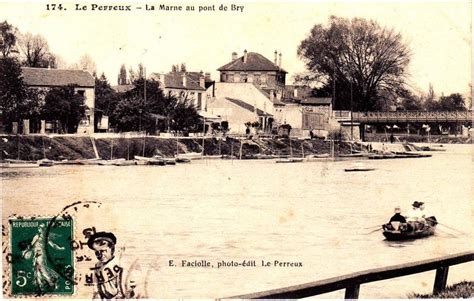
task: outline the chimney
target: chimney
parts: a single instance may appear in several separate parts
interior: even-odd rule
[[[277,52],[275,49],[274,56],[274,63],[276,67],[277,65]]]
[[[187,85],[187,78],[186,73],[183,73],[182,78],[182,83],[185,88]]]
[[[211,81],[211,74],[209,73],[205,73],[205,80],[207,81]]]
[[[279,62],[278,67],[281,68],[282,60],[282,54],[280,51],[279,58]]]
[[[232,61],[236,60],[238,58],[238,54],[235,52],[233,52],[232,55]]]
[[[247,50],[244,50],[244,54],[243,61],[245,64],[247,61]]]
[[[202,74],[202,72],[199,78],[199,81],[200,87],[205,88],[205,78]]]

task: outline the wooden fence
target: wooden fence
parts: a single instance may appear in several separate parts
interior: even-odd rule
[[[449,267],[453,265],[474,261],[474,251],[469,251],[452,255],[410,263],[368,270],[323,280],[282,288],[227,298],[224,299],[288,299],[303,298],[330,292],[342,289],[345,289],[345,299],[358,299],[359,292],[361,284],[400,277],[432,270],[436,270],[433,289],[433,294],[445,290]]]

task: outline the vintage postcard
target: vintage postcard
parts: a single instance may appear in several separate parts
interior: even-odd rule
[[[474,209],[473,204],[472,1],[287,1],[68,1],[0,1],[0,195],[2,202],[2,298],[55,299],[194,299],[313,298],[336,299],[474,298]]]

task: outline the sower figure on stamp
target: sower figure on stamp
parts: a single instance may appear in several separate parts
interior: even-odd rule
[[[45,225],[41,224],[38,228],[38,233],[33,238],[28,248],[24,250],[22,254],[25,259],[29,259],[32,258],[34,275],[34,281],[40,293],[44,293],[56,289],[58,285],[58,281],[60,277],[58,273],[48,266],[46,249],[48,245],[57,250],[64,250],[64,248],[56,244],[51,240],[46,241],[46,232]],[[50,233],[49,238],[51,239],[54,234]]]
[[[133,290],[130,292],[125,292],[123,288],[123,281],[124,273],[123,269],[119,263],[119,259],[115,255],[115,247],[117,240],[114,234],[109,232],[98,232],[89,237],[87,244],[90,249],[94,250],[98,261],[95,265],[93,274],[94,276],[95,289],[93,298],[110,299],[120,299],[129,298]]]

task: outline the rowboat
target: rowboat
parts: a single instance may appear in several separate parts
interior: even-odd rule
[[[176,158],[183,158],[191,160],[202,159],[203,154],[200,152],[189,152],[187,153],[182,153],[177,155]]]
[[[372,171],[376,169],[374,168],[358,167],[354,167],[352,168],[348,168],[344,169],[346,173],[347,172],[361,172]]]
[[[433,235],[435,231],[437,223],[436,217],[433,216],[426,218],[426,223],[423,224],[419,223],[415,223],[417,229],[413,229],[415,228],[409,224],[404,224],[404,227],[397,227],[397,229],[391,224],[393,223],[388,223],[382,226],[383,230],[383,234],[387,240],[394,241],[407,240],[421,238]]]
[[[135,161],[136,159],[137,165],[161,165],[159,166],[165,165],[165,161],[160,157],[156,156],[152,157],[150,157],[134,156]]]
[[[135,161],[133,160],[119,160],[114,163],[115,166],[130,166],[137,165]]]
[[[276,163],[298,163],[303,162],[303,158],[300,158],[291,157],[287,158],[281,158],[276,160]]]
[[[327,161],[331,159],[332,159],[328,153],[325,153],[321,154],[311,154],[306,156],[304,160],[309,162],[314,161]]]
[[[175,159],[176,163],[190,163],[191,161],[190,159],[184,158],[177,158]]]
[[[42,160],[38,160],[38,162],[36,163],[38,163],[40,167],[50,167],[54,165],[54,161],[47,159],[40,159]]]
[[[8,159],[4,161],[6,162],[2,162],[0,166],[3,168],[34,168],[39,167],[39,163],[37,162],[28,161],[20,160],[14,160]]]

